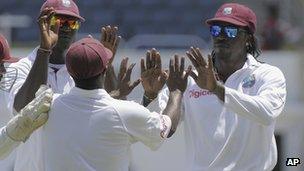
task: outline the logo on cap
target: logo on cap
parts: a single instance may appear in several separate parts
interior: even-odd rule
[[[72,6],[71,5],[71,4],[70,0],[62,0],[62,2],[63,6],[68,7]]]
[[[228,15],[232,13],[232,8],[230,7],[226,7],[225,9],[224,7],[223,13],[224,15]]]

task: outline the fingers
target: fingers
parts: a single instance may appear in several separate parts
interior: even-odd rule
[[[132,90],[137,86],[140,84],[141,80],[142,79],[139,79],[135,81],[130,85],[130,90]]]
[[[151,52],[149,49],[146,54],[146,64],[147,70],[151,68]]]
[[[196,81],[198,78],[198,76],[191,70],[189,73],[190,76]]]
[[[187,50],[186,54],[188,58],[196,69],[198,69],[199,65],[197,61],[193,55],[188,51]]]
[[[151,48],[153,49],[147,51],[146,56],[146,65],[147,69],[156,68],[162,69],[161,68],[161,59],[160,54],[155,48]]]
[[[105,27],[102,27],[101,32],[101,42],[105,42],[107,40],[107,36],[106,29]]]
[[[130,81],[131,77],[131,74],[134,67],[136,63],[133,63],[128,67],[125,78],[127,81]]]
[[[180,68],[179,69],[182,74],[184,71],[185,59],[186,58],[182,57],[181,60]]]
[[[151,59],[150,57],[151,61],[151,68],[155,68],[156,64],[156,57],[158,52],[157,52],[155,48],[154,47],[151,51],[151,57],[150,55]]]
[[[212,71],[214,70],[212,57],[209,53],[208,58],[208,69]]]
[[[128,58],[123,58],[123,60],[121,62],[120,66],[120,70],[118,74],[118,79],[121,80],[122,80],[122,79],[124,76],[127,70],[127,66]]]
[[[161,57],[159,52],[156,53],[155,66],[156,68],[161,69],[162,68]]]
[[[179,59],[178,55],[174,55],[174,71],[179,72],[180,67],[179,66]]]
[[[189,66],[188,67],[185,73],[184,78],[184,79],[188,79],[188,75],[189,77],[191,70],[192,72],[192,66],[191,65]]]
[[[197,60],[201,66],[206,66],[206,64],[207,64],[202,55],[199,48],[197,48],[191,47],[190,49],[193,55]]]
[[[41,13],[37,21],[38,21],[39,25],[41,31],[45,31],[49,33],[50,27],[50,21],[52,17],[55,13],[54,8],[52,7],[48,8],[50,7],[46,7]]]
[[[174,73],[174,64],[173,59],[170,59],[169,64],[169,73],[170,75]]]
[[[60,26],[60,20],[56,20],[54,28],[54,33],[58,35]]]
[[[142,73],[146,71],[145,62],[143,58],[142,58],[140,62],[141,62],[141,74],[144,74]]]
[[[48,113],[41,113],[33,122],[33,128],[36,129],[43,125],[47,122],[48,118]]]
[[[111,49],[115,49],[116,46],[116,49],[120,41],[121,37],[122,36],[118,36],[118,27],[115,26],[115,27],[109,25],[105,27],[102,27],[101,32],[101,42],[106,42],[111,44],[112,45]]]

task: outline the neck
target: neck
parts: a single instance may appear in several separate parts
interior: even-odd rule
[[[101,75],[92,78],[79,80],[75,79],[74,78],[75,84],[75,86],[82,89],[89,90],[99,89],[103,89],[104,79],[102,74],[99,74]]]
[[[50,57],[50,63],[55,64],[65,64],[65,58],[67,50],[68,49],[62,49],[56,48],[56,45],[53,49],[53,51]]]
[[[241,54],[232,56],[233,54],[230,57],[226,58],[218,57],[215,53],[215,58],[214,62],[215,68],[216,68],[220,79],[224,82],[226,82],[227,78],[233,74],[233,73],[242,68],[245,63],[247,59],[247,53],[245,53]]]

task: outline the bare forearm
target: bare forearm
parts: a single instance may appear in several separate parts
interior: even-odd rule
[[[26,80],[22,86],[19,90],[15,97],[14,103],[14,107],[17,112],[18,112],[24,107],[32,100],[34,99],[36,91],[39,89],[40,85],[45,84],[47,83],[48,69],[48,65],[50,53],[40,50],[38,50],[36,59],[26,79]]]
[[[172,124],[170,132],[168,136],[169,137],[171,137],[174,133],[176,130],[180,119],[181,113],[182,98],[183,94],[181,91],[177,90],[170,92],[169,97],[169,99],[166,107],[163,112],[163,114],[169,116],[171,120]]]
[[[217,83],[217,84],[214,90],[213,91],[213,92],[218,98],[224,102],[225,100],[225,89],[224,85],[218,82]]]

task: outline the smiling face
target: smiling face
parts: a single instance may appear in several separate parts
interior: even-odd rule
[[[228,23],[222,22],[214,22],[211,27],[214,26],[218,26],[215,28],[220,28],[220,30],[219,34],[215,34],[212,29],[210,33],[211,33],[213,42],[213,49],[216,57],[223,59],[223,60],[233,58],[239,57],[241,56],[237,54],[241,54],[245,52],[246,52],[246,42],[248,38],[248,34],[245,29]]]

